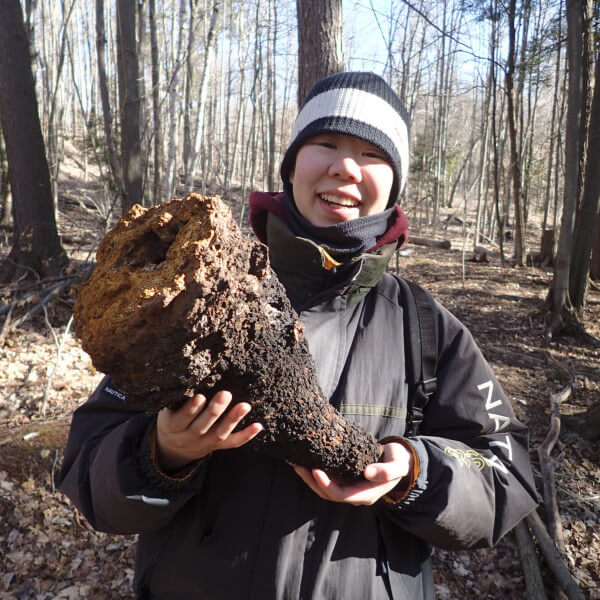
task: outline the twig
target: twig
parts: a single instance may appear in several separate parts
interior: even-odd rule
[[[466,235],[463,240],[462,257],[461,256],[462,262],[461,274],[462,276],[462,286],[463,292],[465,291],[466,269],[465,261],[465,257],[467,249],[468,242],[469,242],[470,233],[467,229]]]
[[[46,322],[54,338],[57,349],[57,353],[56,360],[52,369],[48,376],[45,387],[41,403],[40,410],[41,414],[45,417],[48,396],[52,381],[60,362],[63,346],[70,329],[73,319],[73,314],[69,319],[63,335],[59,343],[53,328],[50,324],[45,306],[44,305],[44,310]]]
[[[74,275],[62,275],[64,276],[49,277],[44,279],[40,279],[36,281],[20,284],[20,280],[15,282],[11,282],[4,284],[0,287],[7,288],[17,288],[23,291],[39,288],[41,286],[45,286],[48,284],[60,282],[72,279]],[[21,279],[24,277],[22,275]]]
[[[7,316],[3,324],[2,329],[0,332],[0,348],[4,345],[4,341],[6,337],[10,330],[9,328],[15,303],[11,302],[7,312],[8,312]],[[14,293],[15,298],[19,292],[19,287],[22,281],[26,276],[26,274],[22,274],[14,283],[15,286]]]
[[[51,475],[51,483],[52,493],[54,494],[56,490],[55,483],[55,474],[56,468],[59,458],[59,452],[57,448],[55,451],[55,455],[52,466]]]
[[[566,594],[569,600],[585,600],[583,595],[576,582],[568,570],[537,512],[535,510],[526,517],[527,523],[531,528],[537,540],[549,567],[553,573],[557,581]]]
[[[543,482],[543,493],[550,533],[558,549],[564,554],[565,548],[554,479],[554,473],[556,466],[550,455],[559,437],[560,431],[560,402],[566,400],[572,392],[573,384],[568,384],[559,393],[550,395],[550,406],[551,410],[550,421],[550,427],[544,440],[538,449],[538,453]]]
[[[535,546],[528,528],[523,519],[515,528],[515,534],[518,544],[526,587],[528,600],[547,600],[547,597]]]
[[[562,500],[563,503],[573,503],[581,505],[582,504],[589,504],[593,507],[600,512],[600,494],[589,496],[583,496],[574,493],[567,489],[563,488],[559,491],[563,494],[571,498]]]
[[[50,292],[30,309],[29,311],[13,322],[11,329],[13,329],[19,326],[24,322],[31,316],[39,311],[40,309],[45,308],[45,304],[46,304],[55,297],[68,285],[68,280],[52,287]]]
[[[1,330],[0,331],[0,349],[4,344],[5,339],[8,333],[12,315],[14,307],[14,304],[11,304]]]

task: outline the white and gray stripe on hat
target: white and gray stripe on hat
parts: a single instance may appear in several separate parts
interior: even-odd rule
[[[401,161],[401,181],[400,192],[403,187],[406,177],[406,169],[409,163],[409,145],[407,124],[398,112],[386,100],[375,94],[356,88],[337,88],[325,91],[309,99],[302,108],[293,126],[290,142],[291,146],[300,133],[312,123],[319,120],[339,117],[352,120],[373,127],[388,137],[398,153]]]

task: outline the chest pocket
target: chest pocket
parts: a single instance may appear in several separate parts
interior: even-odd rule
[[[346,311],[302,314],[302,318],[306,325],[307,339],[311,353],[315,359],[322,391],[334,406],[347,418],[369,431],[378,439],[394,435],[402,435],[405,429],[408,389],[404,359],[404,343],[401,308],[373,291],[358,306]]]
[[[315,360],[318,379],[321,390],[326,398],[331,400],[332,396],[337,388],[346,364],[359,321],[359,307],[347,310],[343,309],[343,299],[337,298],[332,303],[334,310],[324,312],[320,311],[309,311],[301,313],[301,318],[305,324],[305,335],[311,354]]]

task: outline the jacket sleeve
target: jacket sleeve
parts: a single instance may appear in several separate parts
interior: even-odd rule
[[[154,437],[155,417],[140,411],[125,407],[125,396],[106,376],[88,401],[74,412],[60,477],[60,488],[73,502],[95,529],[107,532],[124,534],[139,533],[160,528],[201,488],[208,460],[200,461],[174,476],[169,476],[161,472],[154,459]]]
[[[434,545],[446,548],[467,548],[493,545],[537,505],[537,496],[528,453],[528,430],[516,418],[509,402],[489,366],[468,330],[443,307],[439,307],[437,389],[426,410],[420,435],[406,439],[417,455],[419,473],[410,492],[400,503],[386,506],[386,512],[403,528]]]

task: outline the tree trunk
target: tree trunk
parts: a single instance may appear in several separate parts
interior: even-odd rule
[[[555,131],[557,131],[557,108],[559,104],[559,92],[561,53],[562,45],[561,41],[562,33],[562,0],[559,11],[558,28],[558,38],[556,54],[556,61],[552,110],[552,114],[550,124],[550,145],[548,153],[548,164],[547,169],[543,216],[542,225],[542,231],[546,230],[550,203],[550,193],[552,169],[554,158]],[[558,171],[558,164],[555,169]]]
[[[492,75],[491,127],[493,154],[493,176],[494,196],[493,205],[495,208],[498,230],[501,261],[503,265],[505,261],[504,248],[504,222],[500,207],[500,164],[497,116],[498,116],[498,109],[497,105],[498,101],[496,71],[494,67]],[[491,54],[490,59],[494,64],[497,45],[497,40],[493,35],[491,45]],[[492,14],[496,14],[497,8],[497,0],[492,0],[491,4]],[[492,219],[490,216],[490,225],[492,225]]]
[[[445,136],[445,126],[446,118],[444,97],[445,93],[445,73],[448,68],[447,64],[449,60],[446,49],[446,34],[448,2],[443,0],[442,34],[437,56],[436,77],[434,100],[437,104],[434,119],[433,146],[433,155],[435,163],[432,207],[432,213],[433,235],[437,230],[440,205],[444,202],[445,188],[445,147],[446,143]]]
[[[161,193],[162,187],[161,182],[163,155],[163,138],[160,105],[160,72],[155,14],[155,0],[149,0],[149,19],[151,46],[152,78],[152,97],[154,129],[154,168],[152,192],[152,203],[155,205],[161,203]]]
[[[590,269],[590,277],[596,281],[600,281],[600,214],[596,220],[596,226],[595,239],[593,245],[592,255]]]
[[[582,0],[567,0],[567,50],[569,71],[568,76],[568,95],[565,150],[565,172],[563,210],[553,281],[550,290],[551,316],[549,330],[550,336],[562,329],[565,323],[565,313],[571,309],[569,294],[569,283],[570,259],[574,229],[575,215],[578,193],[579,165],[579,129],[582,95],[582,66],[581,62],[582,52]]]
[[[210,67],[210,55],[216,39],[215,30],[219,13],[220,0],[214,0],[204,50],[200,83],[196,96],[198,104],[196,123],[195,125],[191,150],[185,168],[186,172],[185,181],[185,189],[187,192],[192,191],[197,157],[200,152],[203,135],[205,115],[205,107],[207,98]]]
[[[12,209],[12,200],[9,181],[8,168],[4,138],[1,127],[0,128],[0,226],[7,226],[11,223]]]
[[[102,108],[105,139],[112,178],[113,182],[121,201],[122,206],[127,205],[127,193],[124,186],[122,170],[115,143],[113,134],[112,117],[112,111],[108,87],[105,60],[106,37],[105,33],[104,14],[104,0],[96,0],[96,40],[97,62],[99,88]]]
[[[600,206],[600,170],[598,166],[598,158],[600,154],[600,59],[596,60],[594,92],[591,106],[586,148],[587,157],[584,162],[586,166],[583,187],[583,196],[580,208],[577,215],[576,226],[577,235],[574,236],[572,253],[570,259],[570,270],[569,295],[574,309],[579,312],[585,307],[588,286],[591,254]]]
[[[192,129],[192,90],[194,78],[193,62],[194,36],[193,32],[197,29],[196,24],[197,0],[189,0],[189,7],[188,32],[186,59],[186,74],[184,94],[183,113],[183,149],[184,189],[190,191],[191,186],[187,184],[190,177],[189,172],[191,168],[193,150]]]
[[[491,93],[494,64],[491,60],[488,67],[488,75],[484,101],[482,107],[482,114],[480,131],[484,132],[480,136],[480,149],[478,169],[478,178],[476,218],[476,222],[474,240],[474,246],[480,243],[482,230],[482,214],[485,208],[486,204],[488,188],[488,179],[487,175],[488,167],[489,129],[488,125]],[[494,43],[494,33],[492,30],[491,43]]]
[[[167,164],[164,188],[162,196],[166,200],[170,200],[176,193],[178,183],[177,160],[177,153],[179,133],[179,115],[181,107],[181,102],[179,101],[180,89],[179,91],[180,74],[183,63],[182,55],[183,43],[183,36],[185,17],[185,8],[186,0],[180,0],[178,19],[177,23],[178,27],[177,35],[174,31],[171,37],[177,36],[177,41],[174,58],[175,64],[171,77],[170,87],[168,97],[168,108],[169,120],[168,131]],[[192,35],[191,30],[188,35]]]
[[[117,0],[117,53],[120,113],[121,121],[121,159],[126,197],[122,202],[122,210],[123,214],[134,204],[143,204],[143,166],[141,146],[141,102],[138,79],[139,75],[136,34],[136,0]]]
[[[276,54],[276,43],[278,35],[278,21],[277,0],[273,0],[269,5],[269,10],[272,11],[272,17],[273,23],[269,28],[269,32],[267,70],[267,101],[269,130],[268,135],[268,156],[266,161],[267,169],[267,190],[275,191],[278,179],[277,175],[276,152],[276,133],[277,111],[277,92],[275,72]]]
[[[284,288],[270,268],[266,246],[247,239],[236,226],[229,209],[221,200],[193,195],[148,210],[135,206],[101,242],[97,255],[97,265],[89,281],[82,286],[74,311],[74,328],[97,369],[110,374],[127,395],[127,402],[154,412],[165,406],[176,408],[196,392],[211,397],[218,390],[230,390],[235,399],[252,403],[251,422],[260,422],[265,428],[255,445],[275,456],[312,468],[323,468],[332,475],[344,478],[360,477],[366,465],[378,460],[382,448],[370,434],[341,416],[322,395],[317,382],[315,366],[303,336],[304,327],[290,305]]]
[[[56,275],[69,262],[60,242],[52,202],[50,179],[39,118],[30,58],[29,46],[19,0],[4,0],[0,5],[0,119],[5,142],[13,204],[14,233],[13,246],[8,258],[8,265],[3,270],[3,280],[10,280],[16,273],[31,269],[40,277]]]
[[[521,159],[519,155],[519,151],[516,127],[516,111],[514,87],[515,58],[516,54],[515,40],[516,32],[516,0],[510,0],[508,17],[509,31],[509,44],[506,74],[506,88],[508,123],[510,141],[511,173],[513,188],[513,198],[515,209],[515,235],[514,260],[517,265],[522,266],[524,258],[524,228],[523,205],[521,178]]]
[[[579,179],[577,212],[583,199],[584,177],[585,179],[589,122],[591,114],[592,90],[594,66],[594,34],[592,25],[594,13],[593,0],[582,0],[582,25],[581,88],[582,97],[581,102],[581,110],[579,126]]]
[[[342,0],[297,0],[298,35],[299,49],[298,106],[302,102],[316,81],[326,76],[343,70],[344,65],[343,48]]]
[[[59,90],[65,59],[68,40],[68,26],[72,16],[76,0],[72,0],[70,6],[65,15],[65,8],[63,5],[63,21],[61,25],[62,33],[58,57],[47,57],[57,61],[55,77],[48,97],[49,111],[47,125],[47,154],[51,179],[51,184],[53,203],[56,214],[58,199],[58,179],[60,171],[61,156],[61,152],[59,148],[59,135],[60,127],[56,112],[60,113],[61,109],[57,109],[57,102],[59,94]]]
[[[146,92],[146,79],[145,75],[146,69],[145,64],[147,56],[151,51],[147,43],[147,19],[145,14],[146,8],[146,3],[142,0],[136,0],[136,20],[137,42],[137,64],[139,76],[138,81],[139,113],[140,135],[140,155],[141,187],[141,198],[143,206],[150,206],[149,200],[148,187],[149,150],[152,133],[149,123],[149,116],[152,112],[151,103],[151,99]]]

